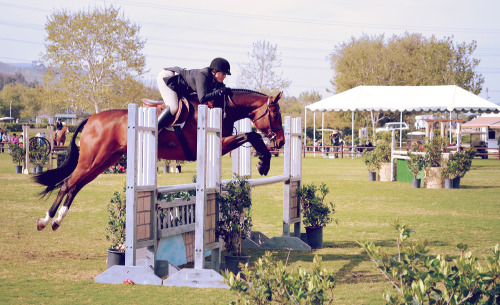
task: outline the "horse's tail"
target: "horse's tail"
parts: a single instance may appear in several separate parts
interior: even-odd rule
[[[43,172],[33,177],[34,181],[47,187],[39,194],[43,197],[48,194],[49,194],[54,190],[61,187],[64,181],[75,169],[78,163],[79,155],[79,149],[76,143],[76,139],[78,135],[81,131],[87,122],[89,118],[87,118],[81,122],[77,128],[68,147],[68,152],[65,160],[61,167]]]

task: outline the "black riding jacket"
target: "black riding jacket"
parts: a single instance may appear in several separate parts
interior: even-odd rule
[[[183,96],[189,99],[191,95],[196,95],[198,99],[202,104],[212,100],[218,100],[222,98],[217,90],[225,86],[224,84],[216,81],[212,73],[210,68],[194,69],[189,70],[178,67],[169,67],[163,69],[179,73],[171,77],[163,78],[168,87],[177,93],[179,97]]]

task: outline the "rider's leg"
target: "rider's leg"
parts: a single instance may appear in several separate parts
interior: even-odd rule
[[[170,121],[173,119],[173,115],[177,112],[178,108],[178,97],[175,91],[174,91],[167,86],[164,80],[164,78],[173,76],[175,73],[171,71],[166,70],[162,70],[158,75],[157,80],[158,88],[160,92],[166,107],[158,117],[158,129],[169,125]]]

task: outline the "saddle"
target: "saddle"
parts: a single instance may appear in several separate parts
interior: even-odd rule
[[[174,115],[174,120],[169,123],[169,127],[177,126],[181,125],[186,122],[189,116],[190,108],[190,102],[185,98],[183,97],[179,99],[177,112]],[[144,107],[148,107],[157,108],[158,116],[166,107],[163,101],[156,101],[148,99],[142,99]]]

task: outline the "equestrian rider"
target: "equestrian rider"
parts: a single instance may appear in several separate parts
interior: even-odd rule
[[[57,137],[59,133],[59,131],[61,131],[63,127],[63,125],[60,118],[58,120],[57,118],[56,126],[56,130],[55,137]]]
[[[214,58],[209,67],[198,69],[193,69],[189,70],[177,67],[164,68],[158,75],[157,79],[158,87],[166,107],[159,116],[158,121],[158,129],[169,125],[178,109],[178,105],[179,97],[188,99],[189,100],[196,96],[201,104],[205,104],[212,100],[214,107],[224,108],[224,96],[232,96],[231,89],[225,86],[223,82],[227,75],[231,75],[229,62],[223,58]]]

